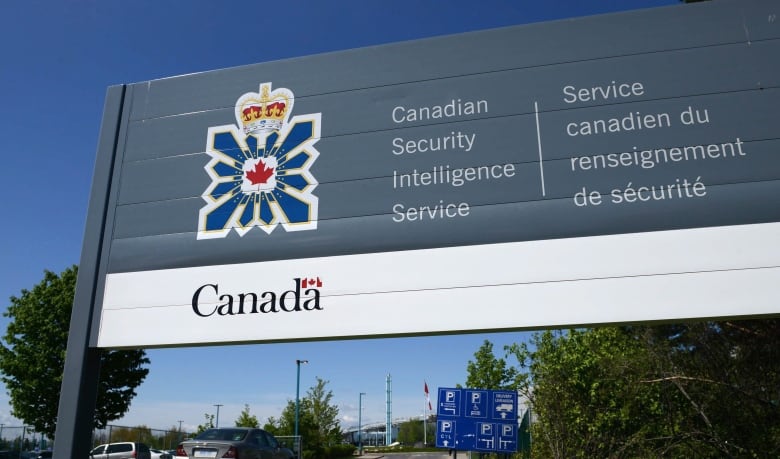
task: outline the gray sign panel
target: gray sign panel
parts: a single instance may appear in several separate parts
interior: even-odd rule
[[[128,85],[127,120],[118,150],[119,166],[108,271],[117,272],[544,239],[780,221],[780,156],[776,122],[780,100],[779,30],[771,19],[772,1],[755,1],[658,10],[487,31],[268,63]],[[212,179],[206,172],[208,128],[236,124],[236,99],[255,90],[262,82],[294,92],[293,115],[321,113],[319,155],[308,169],[318,184],[312,192],[319,200],[316,231],[254,230],[207,240],[197,238],[199,212]]]

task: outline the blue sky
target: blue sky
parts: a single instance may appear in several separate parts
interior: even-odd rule
[[[553,0],[549,1],[381,0],[307,1],[265,2],[232,1],[80,0],[9,0],[0,7],[0,138],[4,142],[0,180],[6,191],[1,208],[4,224],[0,226],[0,309],[5,310],[8,298],[40,281],[44,270],[60,271],[79,260],[97,140],[107,86],[299,56],[489,28],[680,3],[675,0]],[[527,332],[387,339],[150,350],[151,370],[126,416],[113,424],[165,428],[182,423],[184,428],[193,428],[220,403],[220,425],[231,425],[246,403],[262,423],[270,416],[278,416],[288,400],[295,398],[296,358],[311,362],[301,368],[301,393],[314,384],[316,376],[328,380],[345,426],[357,424],[358,393],[365,391],[363,421],[379,422],[385,418],[385,378],[392,374],[393,418],[422,415],[424,379],[434,395],[438,386],[452,386],[465,381],[467,362],[486,338],[500,351],[503,345],[528,339]],[[4,388],[0,392],[0,424],[21,425],[11,415]],[[8,319],[1,319],[0,329],[3,333]],[[259,45],[256,36],[268,37]],[[359,320],[378,320],[382,317],[366,317]]]

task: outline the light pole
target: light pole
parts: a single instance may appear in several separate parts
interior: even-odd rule
[[[299,398],[300,382],[300,368],[301,364],[308,364],[308,360],[303,360],[297,359],[296,362],[297,369],[296,388],[295,416],[294,433],[294,442],[298,443],[299,427],[299,420],[300,402]]]
[[[212,406],[214,406],[217,408],[216,412],[216,416],[215,427],[218,428],[219,426],[219,410],[221,406],[225,406],[222,404],[216,404]]]
[[[367,394],[362,392],[359,395],[359,415],[358,438],[358,452],[361,456],[363,451],[362,444],[362,397]]]

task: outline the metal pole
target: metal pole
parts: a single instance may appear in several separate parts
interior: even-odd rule
[[[427,447],[427,423],[426,425],[427,417],[427,401],[428,400],[424,401],[424,406],[422,419],[423,423],[423,434],[424,432],[423,445]]]
[[[390,374],[388,374],[386,380],[386,424],[385,441],[385,445],[389,446],[392,442],[392,437],[393,433],[392,428],[392,378]]]
[[[294,433],[294,437],[293,441],[297,444],[299,444],[298,438],[299,434],[299,422],[300,402],[299,398],[300,384],[300,368],[301,364],[308,364],[308,360],[302,360],[298,359],[296,362],[297,369],[296,388],[295,414]],[[300,449],[296,447],[296,452]]]
[[[529,440],[529,458],[530,456],[531,446],[533,441],[532,436],[532,424],[531,426],[532,418],[532,408],[530,404],[529,405],[527,412],[528,410],[528,420]]]
[[[217,408],[216,411],[216,416],[215,427],[218,428],[219,426],[219,410],[221,406],[225,406],[222,404],[216,404],[212,406],[214,406]]]
[[[361,456],[363,452],[362,443],[362,399],[365,393],[361,392],[359,395],[359,418],[358,441],[358,452]]]

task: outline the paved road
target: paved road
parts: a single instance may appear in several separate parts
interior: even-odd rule
[[[445,452],[425,452],[403,453],[366,454],[360,457],[363,459],[376,459],[380,458],[389,459],[453,459]],[[468,452],[459,452],[457,456],[460,459],[468,459]]]

